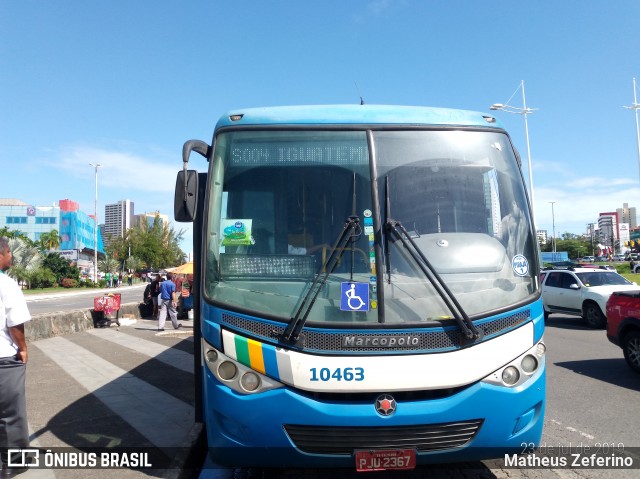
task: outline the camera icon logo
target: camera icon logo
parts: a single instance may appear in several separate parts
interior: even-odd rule
[[[8,457],[8,461],[7,466],[11,468],[39,467],[40,462],[39,458],[40,454],[40,450],[33,448],[21,448],[17,449],[7,449]]]

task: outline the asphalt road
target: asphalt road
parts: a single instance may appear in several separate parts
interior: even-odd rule
[[[143,292],[146,284],[140,283],[132,286],[122,286],[117,288],[63,291],[58,293],[48,294],[25,295],[26,300],[31,314],[34,315],[51,312],[76,310],[81,309],[93,308],[93,298],[105,295],[109,293],[116,293],[121,294],[121,304],[134,303],[138,303],[142,301]]]
[[[545,338],[548,348],[547,362],[548,370],[547,399],[547,411],[542,445],[593,444],[621,446],[638,456],[640,449],[640,376],[632,371],[625,362],[621,349],[608,341],[604,330],[595,330],[585,327],[578,318],[561,315],[551,315],[547,323]]]

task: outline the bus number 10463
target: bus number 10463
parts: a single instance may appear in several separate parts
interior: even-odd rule
[[[358,367],[353,368],[347,367],[345,368],[337,368],[333,371],[329,368],[310,368],[311,376],[310,381],[364,381],[364,368]]]

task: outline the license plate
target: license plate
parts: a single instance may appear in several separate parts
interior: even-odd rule
[[[391,449],[387,450],[361,450],[355,451],[356,471],[363,472],[387,470],[414,469],[416,465],[416,453],[415,449]]]

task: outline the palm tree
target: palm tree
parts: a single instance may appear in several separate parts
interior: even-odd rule
[[[100,260],[98,263],[98,267],[100,271],[107,273],[115,273],[118,269],[119,263],[116,259],[107,256],[104,260]]]
[[[28,243],[21,238],[11,238],[9,241],[9,245],[13,258],[13,264],[24,266],[29,271],[35,270],[41,266],[43,260],[42,256],[36,247]]]
[[[45,251],[57,250],[60,245],[60,237],[58,231],[54,229],[47,233],[43,233],[40,237],[40,244]]]
[[[30,282],[30,277],[42,266],[43,258],[37,247],[33,246],[23,239],[19,238],[9,238],[9,245],[13,259],[13,264],[9,271],[9,275],[20,281]]]
[[[35,244],[26,234],[18,230],[13,230],[6,227],[0,228],[0,236],[5,237],[10,239],[13,238],[18,238],[24,241],[26,244],[33,245]]]
[[[143,268],[143,264],[142,260],[136,257],[132,256],[126,260],[126,264],[127,268],[128,269],[135,272],[139,271]]]

